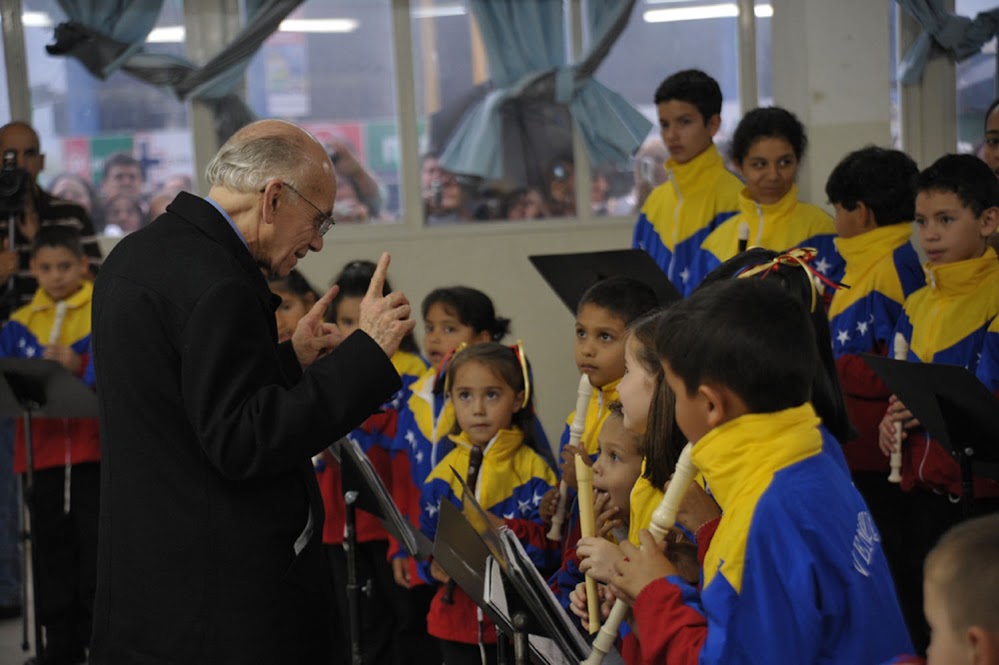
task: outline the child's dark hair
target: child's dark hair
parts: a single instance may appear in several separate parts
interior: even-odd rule
[[[991,103],[986,112],[983,119],[983,131],[987,131],[988,121],[990,117],[999,107],[999,97]]]
[[[470,326],[476,333],[489,331],[492,341],[499,341],[509,332],[510,320],[496,315],[493,303],[487,295],[476,289],[463,286],[455,286],[435,289],[425,297],[422,303],[422,315],[425,320],[431,306],[440,303],[449,314],[456,317],[464,325]]]
[[[764,107],[751,110],[740,121],[734,133],[729,152],[730,156],[736,164],[741,165],[753,144],[760,138],[778,138],[786,140],[791,146],[797,160],[801,161],[807,146],[807,137],[804,126],[794,114],[780,107]]]
[[[347,263],[331,283],[339,286],[339,291],[331,303],[325,315],[325,321],[335,323],[340,305],[344,298],[363,298],[366,294],[377,267],[374,262],[367,260],[354,260]],[[403,338],[400,344],[400,350],[410,353],[420,354],[412,331]],[[390,293],[392,289],[389,281],[386,277],[383,287],[383,295]]]
[[[615,400],[608,403],[607,408],[609,413],[608,418],[614,418],[623,419],[624,416],[621,401]],[[647,448],[646,443],[646,437],[638,435],[626,430],[630,435],[634,436],[638,444],[636,451],[639,455],[645,457]]]
[[[686,440],[675,419],[675,395],[666,382],[664,373],[657,349],[660,327],[665,316],[665,310],[657,310],[639,318],[629,326],[627,336],[636,341],[636,358],[648,374],[654,378],[655,386],[642,443],[646,463],[643,476],[655,487],[663,487],[674,471],[677,460]]]
[[[784,289],[771,281],[754,279],[735,279],[722,281],[698,289],[686,300],[676,304],[667,311],[661,324],[657,351],[673,373],[681,379],[688,393],[694,393],[701,384],[715,384],[729,389],[743,401],[751,413],[772,413],[801,405],[810,399],[818,361],[814,334],[804,306]]]
[[[988,208],[999,206],[999,181],[989,167],[982,161],[973,155],[959,154],[949,154],[940,158],[919,174],[916,180],[915,189],[917,194],[932,191],[947,192],[955,194],[966,207],[970,209],[977,218]]]
[[[873,146],[868,146],[845,156],[835,167],[827,180],[825,191],[830,203],[839,205],[848,211],[854,211],[861,202],[873,213],[877,227],[911,222],[914,216],[915,182],[919,172],[916,163],[905,152]]]
[[[809,316],[811,336],[816,342],[817,360],[823,371],[815,373],[811,393],[811,400],[826,429],[842,444],[856,437],[849,419],[833,356],[829,324],[822,301],[816,297],[816,305],[811,307],[815,286],[811,273],[798,264],[777,263],[772,270],[768,271],[763,281],[777,282],[795,299],[806,308]],[[761,248],[753,248],[723,263],[706,276],[699,288],[704,288],[721,281],[725,281],[737,276],[749,268],[773,261],[781,253]],[[762,281],[755,276],[751,281]]]
[[[654,104],[677,100],[695,105],[702,117],[702,121],[706,126],[712,116],[721,114],[722,96],[720,87],[716,80],[702,71],[695,69],[690,69],[677,72],[667,78],[660,84],[655,93]]]
[[[79,231],[73,227],[57,224],[40,226],[31,244],[30,255],[33,259],[41,248],[63,248],[68,250],[77,258],[84,257],[84,252]]]
[[[525,355],[523,360],[527,367],[522,366],[517,352],[511,347],[495,342],[485,342],[466,347],[455,354],[448,365],[446,382],[451,390],[454,386],[454,381],[459,369],[468,363],[477,362],[487,366],[514,390],[515,395],[528,389],[525,385],[525,370],[530,377],[530,364]],[[527,394],[527,404],[521,408],[513,415],[512,424],[524,433],[524,443],[546,458],[551,458],[551,451],[546,455],[538,448],[540,444],[535,434],[534,389],[533,384]],[[457,434],[461,432],[460,426],[456,420],[451,434]]]
[[[577,314],[587,303],[607,310],[622,319],[626,325],[643,315],[655,309],[659,306],[657,295],[653,289],[643,282],[633,278],[624,276],[615,276],[600,281],[593,285],[582,295],[577,306]]]
[[[273,275],[268,277],[268,283],[274,289],[286,291],[299,297],[303,298],[310,294],[317,300],[320,296],[304,276],[294,268],[285,277]]]

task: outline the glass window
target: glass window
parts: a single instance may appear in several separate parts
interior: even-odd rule
[[[626,28],[597,72],[597,78],[613,87],[655,124],[636,156],[631,170],[617,170],[611,196],[618,201],[609,208],[614,214],[635,215],[650,191],[665,180],[666,174],[662,165],[668,155],[659,136],[657,111],[653,101],[656,88],[666,77],[679,70],[694,68],[703,70],[717,80],[723,93],[722,124],[715,141],[722,153],[727,155],[727,146],[740,118],[738,42],[738,7],[736,2],[676,0],[639,0]],[[760,104],[772,103],[772,69],[770,63],[770,19],[774,10],[767,0],[757,0],[755,7],[758,92]]]
[[[46,162],[39,181],[44,188],[64,196],[78,196],[90,210],[97,228],[111,234],[124,234],[146,223],[150,205],[160,194],[191,188],[194,168],[188,107],[169,91],[146,84],[118,70],[101,82],[74,58],[50,56],[44,47],[53,41],[53,27],[67,18],[56,0],[25,0],[23,17],[29,81],[33,106],[32,123],[39,135]],[[149,51],[183,56],[183,32],[175,29],[183,24],[182,0],[165,0],[157,25],[145,47]],[[81,185],[70,186],[68,174],[81,180],[91,193],[80,194]],[[105,177],[106,165],[111,172]]]
[[[283,22],[279,30],[269,37],[251,63],[246,76],[246,100],[258,116],[283,118],[303,125],[325,143],[333,159],[338,175],[338,191],[333,215],[338,223],[355,222],[399,221],[400,211],[401,178],[392,43],[391,9],[389,0],[308,0]]]
[[[454,174],[441,167],[438,158],[467,111],[491,89],[490,65],[476,20],[463,0],[415,0],[411,4],[411,22],[413,38],[413,57],[418,123],[426,128],[421,141],[421,187],[426,223],[431,226],[452,223],[509,219],[525,220],[576,216],[576,199],[571,120],[566,110],[547,103],[519,102],[503,108],[504,172],[502,177],[494,180]]]
[[[983,142],[984,114],[996,96],[995,80],[996,76],[997,41],[994,36],[980,52],[956,64],[956,95],[958,151],[980,153]],[[973,19],[978,13],[994,9],[996,4],[994,0],[957,0],[955,7],[956,14]]]

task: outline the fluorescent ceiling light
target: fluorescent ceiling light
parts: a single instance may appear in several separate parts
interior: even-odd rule
[[[283,32],[340,33],[354,32],[359,26],[359,21],[352,19],[287,19],[280,24],[279,30]],[[184,41],[186,32],[184,26],[161,26],[153,29],[146,38],[146,43],[180,43]]]
[[[739,17],[739,7],[734,3],[719,4],[672,8],[654,9],[645,11],[643,15],[644,21],[649,23],[672,22],[706,19]],[[761,18],[768,18],[773,16],[773,5],[757,5],[754,9],[755,16]]]
[[[184,26],[161,26],[153,29],[148,35],[146,39],[146,43],[182,43],[185,38],[185,30]]]
[[[279,30],[283,32],[335,33],[347,33],[355,31],[359,26],[359,21],[354,19],[338,18],[333,18],[329,19],[287,19],[281,22]]]
[[[44,12],[23,12],[21,17],[23,27],[45,28],[49,28],[53,26],[50,16]]]
[[[413,18],[434,18],[465,15],[467,12],[464,6],[458,5],[445,5],[436,7],[420,7],[412,9],[411,13]]]

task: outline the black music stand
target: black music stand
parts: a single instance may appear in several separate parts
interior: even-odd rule
[[[23,492],[29,518],[22,533],[22,539],[26,545],[30,542],[34,618],[36,654],[40,661],[45,655],[41,627],[37,619],[38,577],[38,549],[28,525],[33,529],[35,507],[33,465],[32,417],[82,418],[98,417],[96,393],[56,361],[40,359],[0,358],[0,415],[23,418],[25,433],[26,469]],[[25,607],[22,650],[27,651],[30,647],[27,637],[28,612]]]
[[[362,587],[367,588],[372,582],[368,580],[362,585],[358,584],[356,561],[357,544],[356,527],[356,509],[360,508],[376,517],[386,529],[414,559],[423,560],[429,556],[432,548],[431,542],[400,513],[370,460],[358,444],[344,436],[328,448],[340,464],[341,481],[344,495],[346,524],[344,541],[347,563],[347,593],[352,665],[360,665],[363,661],[360,634],[360,595]]]
[[[568,618],[543,579],[529,559],[515,535],[505,527],[496,528],[468,489],[460,475],[455,473],[462,487],[463,512],[449,501],[441,501],[434,551],[435,560],[494,622],[498,630],[513,639],[516,650],[526,651],[531,661],[540,665],[563,663],[578,663],[589,655],[588,645]],[[620,657],[613,651],[604,659],[607,664],[620,663]],[[544,638],[542,643],[531,637]]]
[[[909,362],[865,354],[863,358],[900,400],[909,409],[931,436],[947,448],[959,463],[961,471],[961,498],[966,517],[974,512],[973,470],[999,480],[999,401],[976,377],[963,367],[951,365]]]
[[[344,492],[357,491],[356,507],[369,513],[376,517],[386,529],[414,559],[425,560],[432,552],[432,543],[401,514],[367,456],[359,446],[348,438],[344,437],[333,444],[330,449],[341,465],[341,478]]]
[[[574,316],[579,300],[586,290],[598,282],[610,277],[621,276],[631,277],[647,284],[657,295],[660,307],[664,307],[681,299],[681,294],[651,256],[642,250],[634,249],[528,256],[530,262]]]

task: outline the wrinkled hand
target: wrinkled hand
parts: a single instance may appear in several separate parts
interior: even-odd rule
[[[621,543],[620,548],[626,557],[613,564],[617,574],[612,577],[611,583],[616,594],[631,606],[643,588],[652,582],[670,575],[678,574],[677,568],[669,561],[650,533],[643,529],[639,533],[642,548],[637,548],[629,542]]]
[[[82,368],[82,358],[67,346],[53,344],[45,347],[42,356],[43,358],[56,361],[74,375],[78,374]]]
[[[609,493],[597,490],[595,493],[594,504],[594,511],[595,535],[602,537],[606,537],[611,534],[614,529],[618,527],[623,526],[624,522],[620,514],[619,508],[613,504]]]
[[[699,528],[710,521],[721,516],[721,511],[718,505],[710,495],[696,482],[691,482],[678,509],[676,522],[692,533],[696,533]]]
[[[298,360],[303,370],[324,355],[336,348],[343,341],[343,335],[335,324],[323,322],[324,316],[332,301],[339,291],[339,287],[334,285],[316,302],[310,310],[298,323],[291,339],[292,345]]]
[[[608,583],[615,574],[614,563],[625,558],[625,556],[620,547],[603,538],[589,537],[579,539],[577,546],[577,553],[580,558],[579,570],[602,583]]]
[[[409,318],[411,309],[408,299],[402,292],[393,292],[385,296],[382,295],[390,258],[389,253],[382,253],[366,294],[361,302],[358,327],[370,336],[384,351],[389,358],[397,351],[403,338],[414,329],[416,322]]]
[[[908,435],[906,430],[919,426],[919,422],[896,396],[892,395],[889,400],[889,407],[879,426],[878,435],[879,433],[878,446],[885,456],[889,456],[896,449],[896,423],[901,422],[903,426],[902,433],[902,441],[906,439]]]
[[[407,589],[411,587],[409,561],[408,557],[398,557],[391,560],[394,579],[397,585]]]

